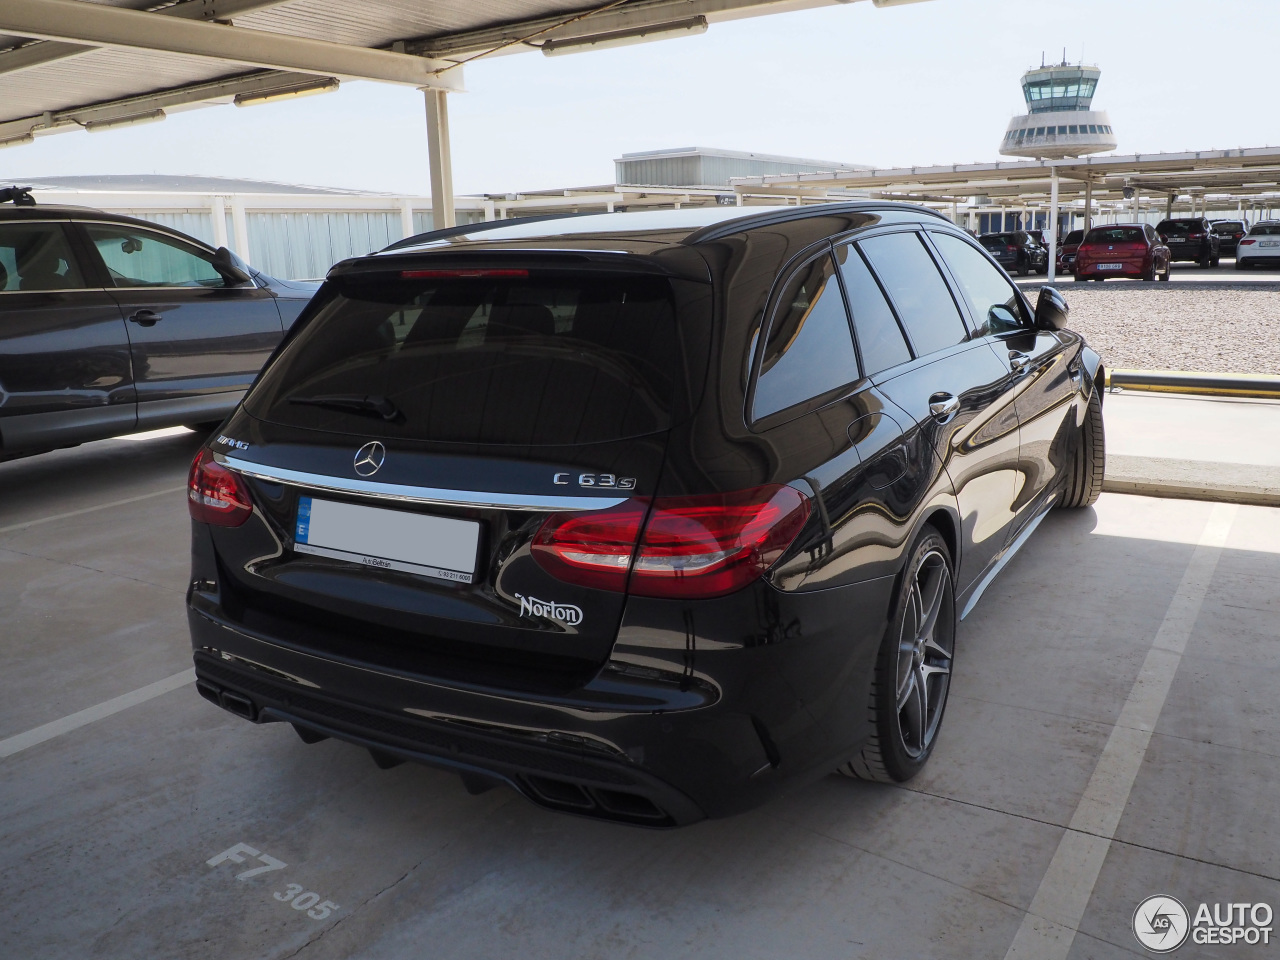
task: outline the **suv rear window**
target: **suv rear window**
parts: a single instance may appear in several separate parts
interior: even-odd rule
[[[1221,234],[1232,234],[1236,232],[1243,232],[1244,228],[1243,222],[1239,221],[1220,221],[1212,225],[1215,232]]]
[[[1203,222],[1199,220],[1168,220],[1161,223],[1156,227],[1159,233],[1167,235],[1184,235],[1194,232],[1203,232],[1204,228]]]
[[[1073,230],[1066,234],[1062,242],[1064,245],[1069,244],[1078,244],[1082,242],[1084,234],[1084,230]]]
[[[646,276],[534,274],[516,269],[501,277],[399,279],[346,277],[330,282],[332,295],[266,372],[246,403],[250,415],[300,427],[424,441],[517,445],[553,445],[603,442],[659,432],[671,426],[674,397],[685,372],[670,281]]]

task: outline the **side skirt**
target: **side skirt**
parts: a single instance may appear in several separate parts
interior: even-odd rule
[[[1052,508],[1055,501],[1056,496],[1036,517],[1027,524],[1020,535],[1015,539],[974,589],[960,614],[962,621],[975,607],[985,590],[1025,543]]]

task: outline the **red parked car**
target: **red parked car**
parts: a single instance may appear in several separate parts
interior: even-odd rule
[[[1074,275],[1077,280],[1104,280],[1110,277],[1140,278],[1149,281],[1170,279],[1170,249],[1162,241],[1149,224],[1123,224],[1092,228],[1085,236],[1076,253]]]
[[[1084,237],[1084,230],[1072,230],[1065,235],[1058,248],[1056,273],[1062,275],[1073,273],[1075,259],[1078,248]]]

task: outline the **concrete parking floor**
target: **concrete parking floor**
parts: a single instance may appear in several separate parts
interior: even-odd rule
[[[0,466],[0,958],[680,958],[1112,958],[1146,956],[1130,929],[1135,906],[1151,894],[1173,895],[1186,904],[1264,901],[1280,911],[1280,509],[1105,495],[1095,509],[1052,514],[961,626],[950,711],[935,756],[922,776],[900,788],[832,777],[745,816],[659,833],[546,813],[503,789],[471,798],[453,776],[411,764],[380,772],[361,749],[331,741],[307,747],[284,725],[252,726],[204,702],[182,675],[191,661],[181,599],[187,574],[188,525],[181,486],[198,438],[183,433],[144,440],[118,439]],[[1186,946],[1178,953],[1199,958],[1273,956],[1279,947]]]

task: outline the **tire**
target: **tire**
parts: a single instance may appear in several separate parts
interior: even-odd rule
[[[912,779],[925,765],[936,743],[945,709],[954,655],[956,618],[952,561],[945,540],[937,531],[928,526],[911,548],[891,614],[890,623],[876,660],[868,706],[873,732],[856,756],[836,770],[839,774],[865,780],[899,783]]]
[[[1155,265],[1153,260],[1150,267],[1143,271],[1141,278],[1143,281],[1154,282],[1156,278]]]
[[[1235,267],[1236,270],[1243,270],[1247,268],[1248,264],[1238,259],[1236,260]]]
[[[1167,282],[1171,280],[1171,263],[1166,264],[1166,268],[1159,278],[1163,282]]]
[[[1067,508],[1081,508],[1094,504],[1102,491],[1105,468],[1105,432],[1102,414],[1101,385],[1096,382],[1090,397],[1084,422],[1081,428],[1068,470],[1067,482],[1060,505]]]
[[[1030,270],[1024,259],[1019,259],[1016,269],[1017,275],[1021,277],[1029,276]]]

